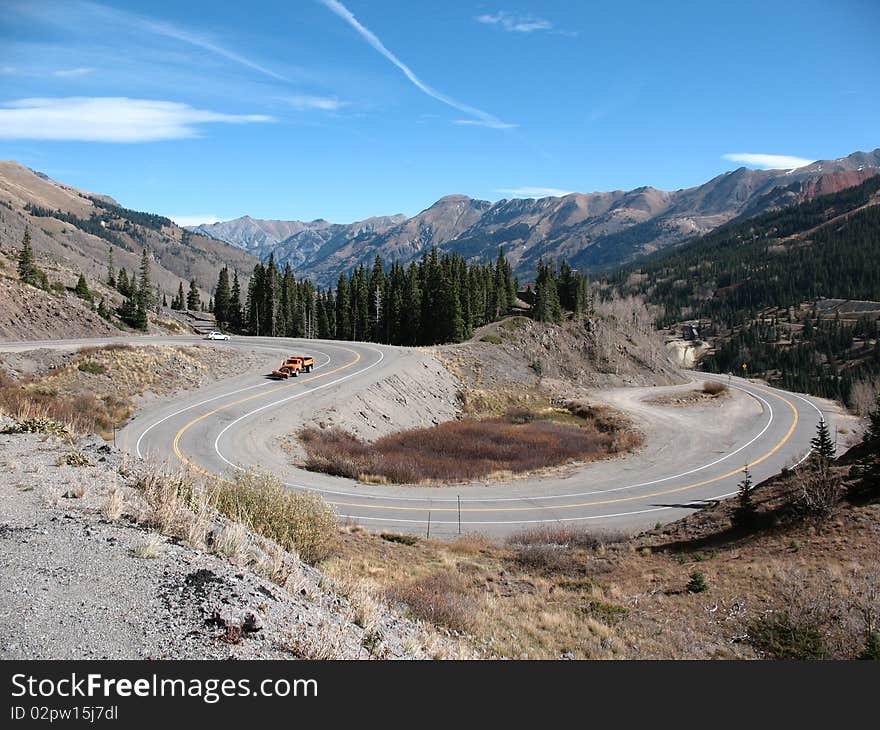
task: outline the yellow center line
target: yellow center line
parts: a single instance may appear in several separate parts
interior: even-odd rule
[[[173,450],[175,454],[185,465],[206,476],[223,481],[228,481],[207,470],[192,462],[180,449],[180,441],[182,437],[188,430],[201,421],[222,411],[237,405],[269,395],[289,387],[289,383],[224,404],[191,420],[176,433],[173,443]],[[337,368],[297,381],[303,383],[310,382],[340,372],[353,366],[362,359],[359,353],[348,348],[340,347],[338,348],[356,355],[351,362]]]
[[[533,505],[514,507],[461,508],[461,513],[479,513],[512,512],[543,510],[568,510],[594,506],[624,503],[669,495],[694,489],[721,481],[742,472],[742,468],[737,468],[718,476],[682,486],[633,496],[558,505]],[[184,433],[197,423],[228,408],[280,390],[285,386],[280,386],[269,391],[246,397],[219,407],[192,420],[178,431],[173,442],[174,452],[181,461],[198,472],[211,478],[223,481],[227,480],[191,462],[182,452],[179,447],[180,440]],[[458,513],[458,507],[439,507],[387,505],[378,505],[374,503],[328,501],[330,505],[337,507],[349,507],[387,511],[450,512]],[[775,398],[786,404],[792,412],[792,423],[783,438],[770,450],[745,466],[752,467],[761,463],[775,454],[789,441],[797,426],[799,419],[797,409],[789,400],[774,392],[753,385],[758,391]],[[343,366],[307,379],[305,382],[328,376],[355,365],[362,357],[356,351],[345,348],[340,348],[355,354],[355,360]],[[393,501],[394,497],[388,496],[388,500]]]

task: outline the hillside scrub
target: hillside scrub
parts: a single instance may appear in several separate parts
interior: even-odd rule
[[[364,481],[386,481],[396,483],[444,483],[478,479],[500,474],[519,474],[576,461],[594,460],[626,452],[641,445],[641,435],[581,405],[576,412],[560,409],[543,412],[522,409],[508,412],[504,416],[480,420],[469,419],[391,434],[368,443],[339,428],[325,429],[306,427],[298,433],[306,452],[305,468]]]
[[[338,556],[321,566],[333,575],[342,574],[364,580],[422,619],[458,632],[491,657],[540,659],[661,659],[849,659],[875,657],[880,613],[880,574],[875,570],[880,556],[875,536],[880,519],[880,504],[842,503],[834,519],[818,524],[790,506],[800,496],[797,473],[762,483],[755,497],[759,512],[776,515],[748,532],[730,530],[730,520],[738,500],[728,499],[677,522],[636,536],[598,533],[579,525],[554,525],[515,534],[503,542],[480,535],[465,535],[451,542],[432,540],[391,541],[355,528],[343,532]]]
[[[197,387],[217,368],[227,371],[247,367],[254,358],[250,355],[199,347],[146,346],[134,347],[123,344],[85,347],[74,353],[50,354],[38,351],[22,354],[21,358],[50,364],[48,368],[38,367],[36,371],[16,368],[16,354],[0,355],[0,411],[20,421],[47,420],[58,423],[74,434],[99,434],[106,439],[112,438],[113,429],[126,424],[133,410],[133,397],[147,393],[168,394],[182,388]]]

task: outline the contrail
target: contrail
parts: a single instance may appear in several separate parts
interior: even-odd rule
[[[221,46],[205,38],[173,25],[147,17],[109,7],[96,2],[81,2],[82,6],[91,8],[93,12],[143,30],[180,41],[213,53],[248,68],[275,79],[289,83],[289,79],[235,52]]]
[[[425,94],[455,109],[478,119],[482,126],[498,128],[510,128],[516,126],[502,122],[489,113],[457,101],[425,84],[410,68],[385,46],[379,38],[371,31],[360,23],[352,13],[338,0],[318,0],[326,7],[349,24],[377,51],[398,68],[410,81],[414,85]]]

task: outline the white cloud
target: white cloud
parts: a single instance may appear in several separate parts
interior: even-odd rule
[[[794,156],[757,153],[727,153],[722,155],[722,158],[730,161],[742,163],[746,165],[766,169],[793,169],[812,164],[816,160]]]
[[[210,224],[219,222],[222,220],[214,215],[184,215],[180,216],[172,215],[173,216],[167,216],[179,226],[183,227],[196,226],[204,224]]]
[[[77,67],[79,68],[64,69],[60,69],[53,72],[51,75],[62,78],[68,78],[84,76],[93,73],[95,69],[87,67]]]
[[[228,114],[196,109],[179,102],[133,99],[122,97],[69,97],[65,98],[38,98],[24,99],[0,105],[0,139],[34,139],[133,143],[194,137],[198,135],[197,125],[208,123],[245,123],[274,121],[271,117],[260,115],[244,115]]]
[[[432,88],[419,79],[412,70],[387,48],[375,34],[360,23],[350,11],[338,0],[319,0],[322,4],[353,27],[372,47],[400,70],[409,80],[414,85],[425,94],[447,105],[486,123],[482,126],[496,126],[505,124],[489,113],[457,101]]]
[[[478,126],[496,129],[510,129],[517,128],[518,124],[506,123],[498,120],[466,119],[462,119],[458,120],[453,120],[453,124],[468,126]]]
[[[550,21],[531,15],[518,15],[504,11],[500,11],[494,14],[486,14],[475,17],[475,20],[481,24],[497,26],[508,32],[530,33],[537,31],[553,30],[553,25]]]
[[[549,187],[534,187],[527,186],[523,187],[496,189],[495,192],[516,197],[532,198],[549,197],[559,197],[571,194],[574,191],[569,191],[557,188]]]
[[[303,95],[292,96],[286,97],[283,99],[297,110],[308,110],[313,109],[327,111],[336,111],[346,104],[333,97],[323,97]]]

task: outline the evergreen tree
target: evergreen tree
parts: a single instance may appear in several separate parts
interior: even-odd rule
[[[177,295],[172,302],[172,309],[183,310],[186,302],[182,284],[180,281]]]
[[[818,423],[816,435],[811,441],[812,452],[812,456],[817,459],[828,462],[833,461],[836,454],[836,449],[833,441],[830,436],[828,425],[824,418]]]
[[[35,264],[34,255],[31,243],[31,239],[29,231],[29,227],[26,226],[22,240],[22,246],[18,258],[18,274],[21,281],[33,285],[37,285],[37,268]]]
[[[228,310],[229,323],[231,328],[236,332],[240,332],[242,328],[242,313],[241,290],[239,278],[236,270],[234,273]]]
[[[91,302],[92,300],[92,294],[89,289],[84,275],[81,273],[79,276],[74,292],[81,299]]]
[[[351,315],[348,283],[344,274],[340,274],[337,285],[336,294],[336,339],[347,340],[352,339]]]
[[[137,291],[135,295],[139,306],[145,312],[152,308],[156,303],[156,298],[152,288],[150,256],[148,250],[144,248],[141,259],[139,281]]]
[[[107,285],[114,288],[116,287],[116,273],[113,248],[111,244],[108,247],[107,274]]]
[[[536,320],[544,322],[557,323],[562,320],[562,308],[560,303],[555,264],[551,260],[549,264],[540,259],[538,263],[535,291],[535,302],[533,308],[533,315]]]
[[[167,297],[165,293],[163,291],[162,300],[162,307],[167,308],[168,306]]]
[[[219,273],[213,305],[213,310],[218,326],[222,327],[224,324],[228,324],[230,320],[230,309],[231,295],[228,266],[224,266]]]
[[[186,300],[186,309],[193,311],[199,311],[200,309],[201,301],[199,291],[194,278],[190,282],[189,289]]]
[[[868,426],[863,438],[863,453],[857,464],[853,475],[860,479],[854,490],[854,494],[867,493],[880,493],[880,394],[877,394],[875,402],[875,407],[868,416]]]
[[[744,478],[738,485],[737,507],[734,509],[732,520],[734,525],[738,527],[749,528],[754,525],[756,513],[756,508],[753,498],[754,486],[749,469],[746,466],[743,471]]]
[[[102,297],[99,303],[97,310],[98,315],[104,319],[109,320],[110,318],[110,313],[105,303],[105,299]]]
[[[128,276],[124,268],[120,268],[116,285],[117,290],[125,297],[131,296],[131,291]]]

